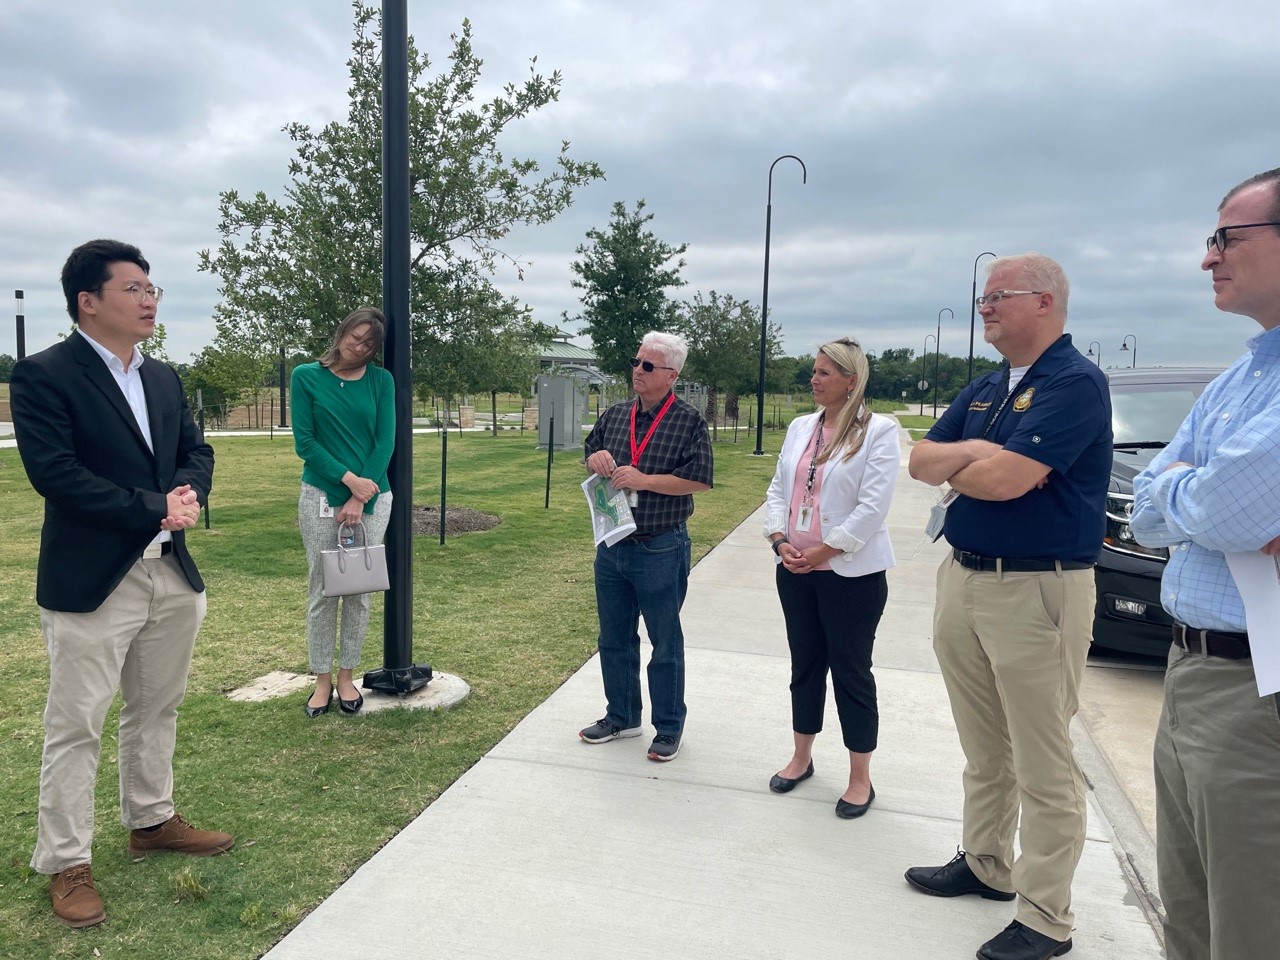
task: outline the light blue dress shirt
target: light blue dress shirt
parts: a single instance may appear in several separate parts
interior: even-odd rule
[[[1135,505],[1130,527],[1140,544],[1170,547],[1170,559],[1162,578],[1161,603],[1174,618],[1198,629],[1245,631],[1245,608],[1228,568],[1225,553],[1256,551],[1280,534],[1280,331],[1279,327],[1248,340],[1249,351],[1207,387],[1171,442],[1134,481]],[[1179,460],[1193,465],[1168,469]]]

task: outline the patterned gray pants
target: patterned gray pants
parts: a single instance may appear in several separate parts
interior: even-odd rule
[[[307,637],[309,668],[313,674],[330,673],[338,638],[339,604],[341,600],[341,642],[338,665],[342,669],[354,669],[358,667],[370,616],[370,594],[328,598],[323,595],[323,573],[321,550],[337,548],[337,522],[331,517],[320,517],[320,509],[326,502],[325,493],[303,482],[299,499],[299,525],[309,566]],[[386,491],[378,496],[372,513],[363,516],[369,546],[381,544],[389,521],[393,495]]]

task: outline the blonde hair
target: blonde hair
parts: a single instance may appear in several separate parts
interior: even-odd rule
[[[863,404],[869,376],[869,363],[858,341],[848,337],[843,337],[820,346],[819,352],[828,358],[844,376],[855,377],[854,385],[836,418],[832,442],[819,455],[818,462],[823,463],[830,459],[834,454],[842,452],[842,460],[848,460],[858,452],[863,444],[872,413]]]

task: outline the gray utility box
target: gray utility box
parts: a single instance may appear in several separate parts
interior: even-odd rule
[[[583,426],[587,400],[579,382],[572,378],[555,376],[538,376],[536,383],[538,402],[538,448],[546,450],[550,441],[554,450],[581,450],[583,441]],[[554,436],[552,436],[552,421],[554,417]]]

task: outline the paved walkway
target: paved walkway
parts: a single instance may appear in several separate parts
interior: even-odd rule
[[[269,953],[268,960],[311,960],[353,941],[362,960],[418,958],[542,958],[595,960],[805,958],[966,958],[1012,919],[1015,905],[968,898],[945,900],[916,894],[901,877],[906,866],[950,860],[960,837],[962,758],[930,643],[934,571],[945,546],[924,542],[920,532],[934,492],[908,478],[904,463],[889,524],[900,565],[890,572],[890,597],[875,650],[882,733],[873,768],[878,800],[864,819],[839,821],[832,810],[847,781],[847,760],[830,703],[827,732],[817,740],[814,778],[784,797],[769,793],[766,782],[790,755],[788,658],[770,556],[760,535],[762,512],[758,510],[695,567],[685,608],[689,718],[681,756],[665,766],[645,760],[651,728],[640,738],[591,747],[576,740],[576,730],[603,714],[598,661],[593,658]],[[1075,959],[1157,960],[1157,937],[1129,884],[1109,825],[1091,798],[1089,836],[1075,882]]]

